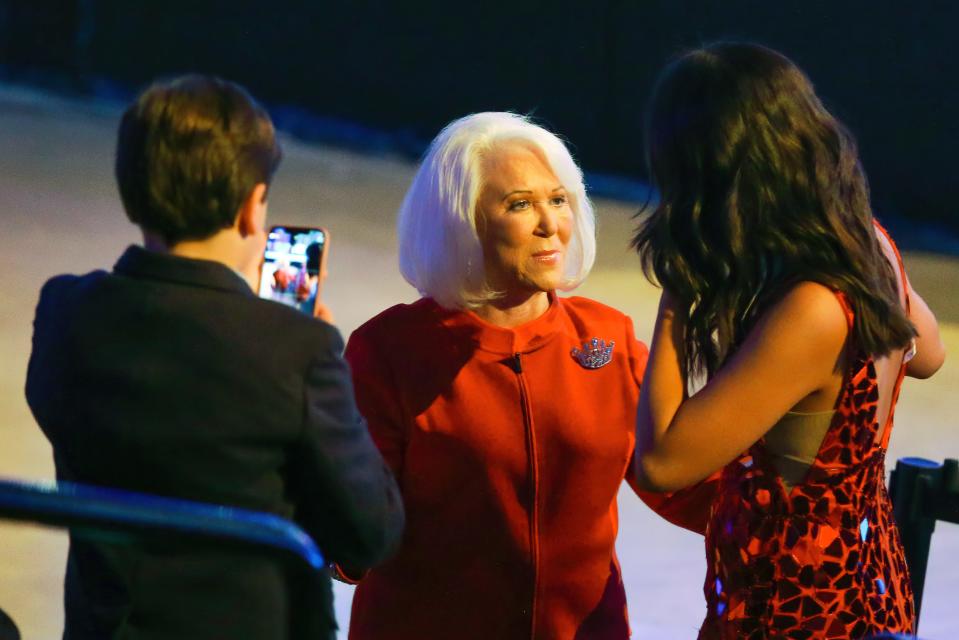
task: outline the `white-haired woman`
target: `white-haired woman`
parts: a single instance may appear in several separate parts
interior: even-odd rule
[[[626,598],[614,549],[617,526],[617,490],[630,472],[639,388],[648,348],[636,339],[628,316],[586,298],[556,296],[556,290],[571,290],[587,276],[595,255],[594,218],[579,168],[557,136],[511,113],[479,113],[452,122],[432,142],[399,212],[400,267],[404,277],[424,295],[418,302],[387,309],[354,332],[345,351],[353,371],[358,402],[376,442],[399,480],[407,511],[407,529],[398,555],[363,578],[354,595],[350,637],[357,640],[396,639],[627,638]],[[667,518],[696,530],[704,524],[707,487],[669,498],[642,496]]]

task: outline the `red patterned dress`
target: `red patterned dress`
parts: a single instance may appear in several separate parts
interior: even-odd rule
[[[878,388],[874,359],[855,347],[852,310],[842,294],[837,294],[848,318],[853,353],[831,424],[803,482],[789,489],[774,466],[763,438],[724,469],[706,535],[707,575],[704,589],[708,608],[699,639],[819,638],[858,639],[880,631],[911,632],[914,626],[913,596],[903,551],[884,481],[884,462],[895,403],[906,367],[900,370],[889,414],[880,437],[877,414]]]

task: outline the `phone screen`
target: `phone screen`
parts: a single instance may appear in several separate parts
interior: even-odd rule
[[[260,279],[259,296],[285,304],[310,315],[313,314],[319,292],[319,287],[328,235],[325,229],[275,226],[269,232]]]

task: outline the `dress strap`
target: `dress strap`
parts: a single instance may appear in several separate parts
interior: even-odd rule
[[[834,289],[833,292],[841,306],[845,315],[847,323],[847,328],[851,334],[853,330],[855,321],[855,313],[846,295],[842,292]]]
[[[895,407],[905,375],[906,365],[912,354],[914,354],[915,342],[913,342],[912,353],[904,358],[894,386],[892,391],[893,395],[892,402],[885,424],[881,426],[882,430],[880,444],[883,449],[887,449],[890,437]],[[907,315],[910,310],[910,300],[908,291],[907,278],[902,258],[897,246],[886,229],[873,217],[873,225],[888,241],[895,255],[903,289],[904,305]]]
[[[906,273],[901,255],[896,244],[891,237],[888,231],[873,217],[873,225],[886,239],[889,243],[895,255],[899,271],[902,284],[905,303],[905,308],[908,315],[910,310],[910,300],[908,290]]]

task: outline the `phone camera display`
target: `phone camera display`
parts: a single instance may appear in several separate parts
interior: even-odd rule
[[[326,237],[323,229],[313,229],[274,227],[269,231],[260,282],[259,293],[260,297],[273,300],[290,306],[311,315],[315,307],[321,272],[323,254]]]

